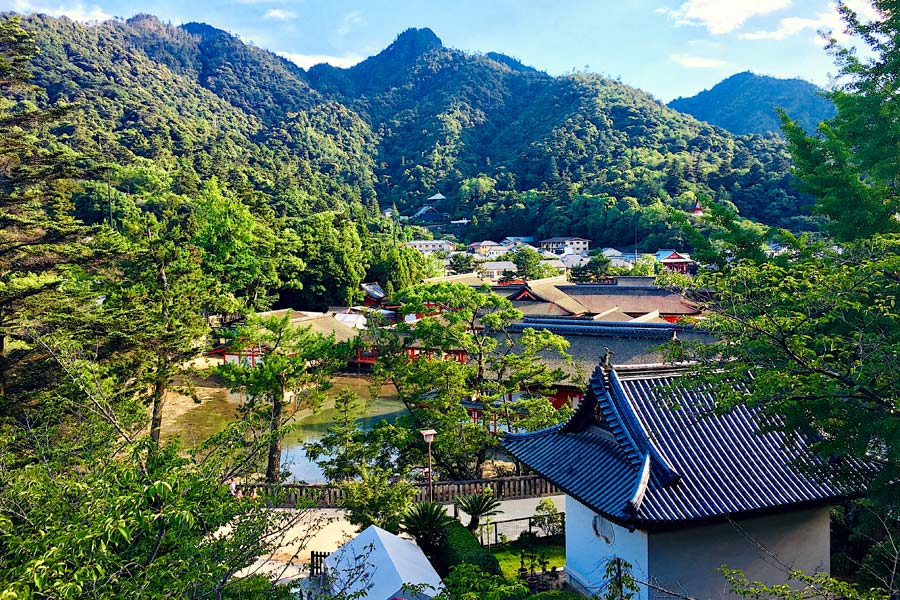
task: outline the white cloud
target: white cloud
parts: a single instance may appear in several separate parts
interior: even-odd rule
[[[741,38],[751,40],[782,40],[807,30],[830,33],[841,43],[846,45],[852,38],[845,31],[845,26],[837,10],[836,5],[831,5],[828,10],[817,14],[814,18],[790,17],[781,19],[778,29],[771,31],[757,31],[740,34]],[[860,19],[864,21],[872,21],[881,17],[866,0],[847,0],[846,4],[855,11]],[[813,42],[824,46],[825,40],[818,34],[813,37]]]
[[[353,55],[335,56],[320,54],[304,54],[284,52],[277,52],[278,55],[289,60],[302,68],[307,69],[312,66],[317,64],[326,63],[336,67],[346,68],[358,63],[364,59],[364,57]]]
[[[99,22],[114,18],[111,14],[107,13],[99,6],[95,4],[89,7],[78,1],[67,4],[63,3],[52,5],[31,2],[30,0],[14,0],[12,7],[13,11],[21,13],[40,13],[55,17],[59,17],[64,16],[76,21],[87,22]]]
[[[357,26],[365,23],[365,19],[361,13],[357,11],[352,11],[342,17],[336,30],[337,37],[344,37],[353,29]]]
[[[295,19],[297,15],[292,11],[284,9],[278,9],[274,8],[269,10],[262,16],[267,19],[278,20],[290,20]]]
[[[702,69],[707,68],[715,68],[723,66],[727,64],[725,61],[718,59],[685,55],[683,54],[671,54],[671,59],[682,66],[688,68],[698,68]]]
[[[778,29],[771,31],[756,31],[739,34],[741,38],[751,40],[782,40],[808,29],[818,29],[823,24],[823,20],[819,18],[786,17],[780,21]]]
[[[656,11],[674,18],[677,25],[688,25],[705,26],[710,33],[718,35],[728,33],[737,29],[752,17],[769,14],[785,8],[791,5],[792,0],[687,0],[675,9],[661,8]]]

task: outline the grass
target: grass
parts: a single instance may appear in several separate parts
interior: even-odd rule
[[[491,549],[491,553],[497,558],[503,575],[507,578],[517,578],[520,565],[520,552],[523,546],[516,542],[512,542],[505,545],[497,546]],[[565,543],[562,537],[538,539],[533,545],[535,557],[539,557],[543,554],[548,561],[547,570],[553,567],[562,568],[565,563]],[[526,549],[525,567],[529,569],[529,558],[530,550]],[[541,567],[536,564],[535,571],[539,571]]]

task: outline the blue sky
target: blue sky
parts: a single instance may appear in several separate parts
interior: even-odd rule
[[[822,30],[842,34],[833,3],[828,0],[371,0],[219,0],[0,0],[0,10],[44,13],[88,22],[148,12],[174,24],[192,21],[205,22],[289,58],[304,68],[321,61],[345,67],[382,50],[402,31],[410,27],[430,27],[447,46],[473,52],[499,51],[552,74],[586,70],[616,77],[663,100],[692,95],[737,72],[746,70],[781,77],[802,77],[825,87],[834,68],[816,32]],[[867,17],[872,14],[864,0],[853,0],[848,3]]]

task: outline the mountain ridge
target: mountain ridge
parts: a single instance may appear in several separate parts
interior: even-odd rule
[[[834,103],[824,97],[825,91],[811,83],[799,78],[782,79],[745,71],[728,77],[709,89],[690,97],[680,97],[669,102],[668,106],[739,135],[752,134],[780,133],[780,121],[774,109],[780,108],[809,132],[815,131],[818,123],[835,115]]]
[[[320,64],[306,71],[268,51],[245,44],[233,35],[203,23],[174,28],[144,14],[129,21],[112,21],[90,27],[50,17],[27,16],[22,24],[35,32],[44,51],[36,59],[36,83],[47,89],[45,103],[91,98],[67,127],[69,143],[81,151],[100,152],[92,131],[105,128],[113,133],[102,148],[126,163],[150,160],[181,182],[216,177],[279,214],[300,215],[330,207],[391,205],[412,211],[438,188],[448,197],[440,209],[454,216],[478,220],[465,235],[490,237],[529,230],[540,235],[575,235],[630,240],[638,213],[642,235],[667,239],[676,234],[666,219],[664,207],[691,207],[699,194],[737,206],[745,216],[767,223],[789,226],[805,212],[805,199],[791,188],[787,150],[779,140],[756,136],[734,136],[667,107],[645,92],[597,75],[577,74],[555,77],[498,54],[470,54],[444,46],[431,29],[408,29],[380,53],[346,69]]]

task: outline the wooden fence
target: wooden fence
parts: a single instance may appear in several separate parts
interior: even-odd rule
[[[558,495],[562,493],[555,485],[537,475],[462,481],[441,481],[433,483],[434,502],[450,504],[460,495],[479,493],[490,485],[496,498],[506,500]],[[321,508],[337,508],[342,495],[342,488],[325,485],[282,484],[275,486],[264,484],[248,484],[241,487],[246,491],[256,488],[258,494],[270,499],[273,506],[288,508],[310,503]],[[417,490],[416,501],[421,502],[428,499],[428,483],[416,483]]]
[[[310,557],[310,576],[317,576],[323,574],[323,568],[324,560],[331,553],[327,552],[312,550]]]

